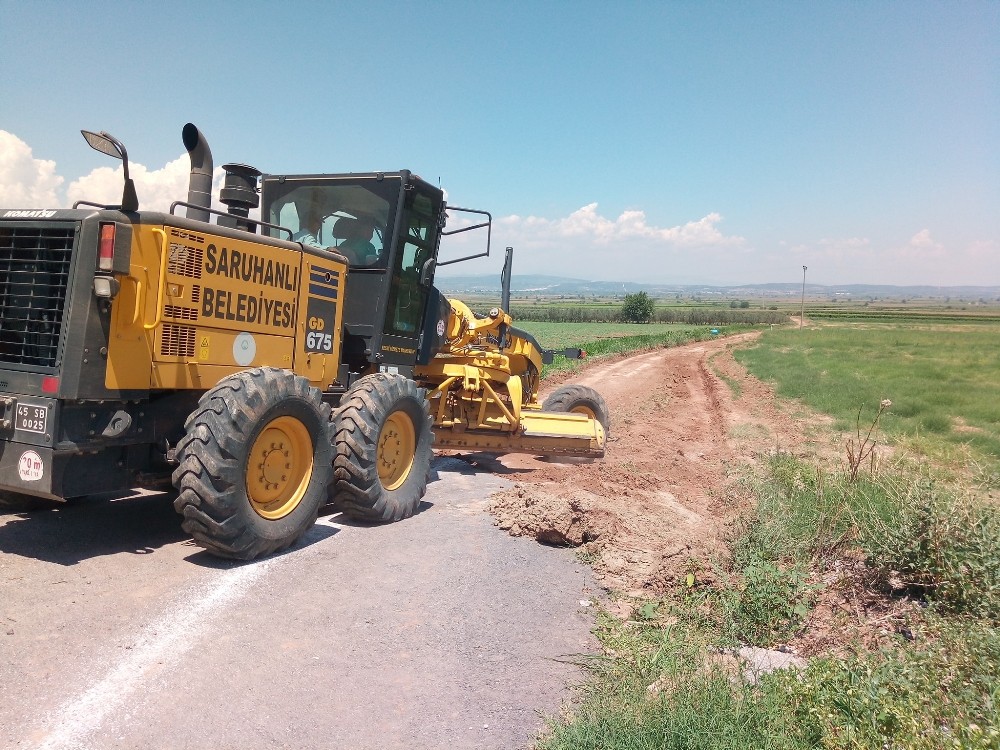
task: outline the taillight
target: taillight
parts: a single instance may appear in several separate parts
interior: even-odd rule
[[[100,234],[98,260],[98,270],[109,272],[113,270],[114,252],[116,229],[116,223],[100,223]]]

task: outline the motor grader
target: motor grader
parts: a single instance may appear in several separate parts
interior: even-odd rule
[[[408,171],[355,174],[266,175],[244,164],[228,164],[220,196],[225,212],[211,208],[213,157],[202,133],[189,122],[181,135],[192,162],[187,199],[173,203],[167,212],[141,210],[123,144],[107,133],[82,132],[90,146],[123,162],[124,184],[120,205],[79,201],[70,209],[0,209],[0,505],[174,486],[183,527],[200,546],[217,555],[247,560],[288,547],[314,523],[321,506],[331,501],[349,517],[379,522],[411,517],[425,492],[433,448],[602,457],[608,418],[600,394],[579,386],[562,389],[539,405],[539,375],[547,353],[509,318],[509,250],[502,306],[481,317],[460,301],[448,300],[433,284],[436,267],[488,254],[492,221],[486,212],[470,211],[485,220],[447,232],[448,216],[470,210],[447,206],[442,191]],[[449,261],[438,260],[442,236],[485,228],[487,251]]]

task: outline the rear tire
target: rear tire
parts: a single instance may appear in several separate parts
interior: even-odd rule
[[[371,522],[393,522],[412,516],[425,494],[433,443],[432,422],[424,390],[407,377],[379,373],[365,377],[353,385],[341,400],[341,406],[334,416],[334,482],[330,490],[331,500],[350,518]]]
[[[203,395],[185,424],[187,433],[177,446],[178,467],[172,477],[179,494],[173,505],[184,518],[182,526],[200,546],[216,556],[248,560],[287,548],[312,526],[325,499],[331,475],[330,411],[318,392],[305,379],[286,370],[259,367],[227,377]]]
[[[609,411],[606,403],[602,396],[595,390],[586,386],[578,385],[568,385],[559,388],[547,397],[542,405],[542,411],[580,413],[597,420],[602,426],[607,436],[609,430],[610,422]]]

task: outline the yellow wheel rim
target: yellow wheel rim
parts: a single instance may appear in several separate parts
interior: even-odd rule
[[[575,413],[582,414],[592,419],[597,419],[596,414],[593,410],[586,406],[581,404],[582,405],[577,405],[570,409],[570,413]]]
[[[251,447],[246,473],[247,494],[253,509],[262,517],[271,520],[283,518],[295,510],[304,496],[312,475],[313,444],[308,429],[297,419],[284,415],[273,420],[266,425]]]
[[[377,463],[379,479],[386,490],[395,490],[404,483],[409,474],[413,464],[416,445],[416,432],[411,418],[405,412],[397,411],[389,415],[380,432],[377,449]]]

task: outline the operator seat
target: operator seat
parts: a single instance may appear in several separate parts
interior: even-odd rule
[[[370,240],[374,231],[372,224],[350,217],[339,217],[332,230],[333,239],[340,240],[336,248],[351,261],[352,265],[369,266],[375,263],[378,259],[378,252]]]

